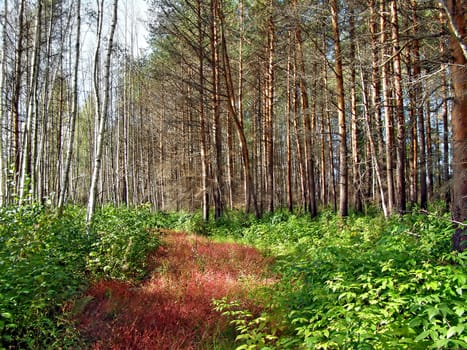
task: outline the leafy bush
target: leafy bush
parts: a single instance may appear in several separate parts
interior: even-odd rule
[[[159,236],[155,228],[159,226],[160,222],[160,216],[153,215],[148,207],[143,207],[136,209],[120,208],[116,208],[112,206],[106,206],[96,213],[93,223],[92,230],[92,240],[87,267],[96,276],[107,278],[128,279],[144,277],[148,253],[156,249],[159,244]]]
[[[271,349],[377,349],[397,348],[407,349],[446,348],[458,349],[467,347],[467,276],[466,269],[467,255],[450,252],[450,239],[452,228],[447,216],[414,214],[385,220],[379,216],[365,217],[353,216],[343,219],[327,212],[314,220],[293,215],[261,221],[243,230],[244,240],[261,247],[276,257],[276,268],[282,277],[281,282],[258,302],[265,303],[265,312],[259,317],[246,317],[248,310],[232,310],[224,305],[224,311],[231,319],[238,331],[242,349],[266,348]],[[287,324],[279,333],[277,324]]]
[[[87,235],[84,219],[84,209],[75,207],[67,207],[59,217],[54,211],[38,205],[2,208],[0,214],[0,349],[12,348],[23,349],[51,349],[68,348],[79,340],[71,322],[67,316],[69,302],[82,291],[90,279],[103,278],[139,278],[143,276],[148,252],[156,248],[159,242],[157,228],[175,221],[171,214],[151,213],[148,207],[133,209],[106,207],[96,213],[94,225]]]
[[[67,322],[58,318],[67,301],[81,288],[84,278],[85,258],[89,243],[84,233],[83,216],[79,209],[71,208],[59,218],[39,205],[4,208],[0,210],[0,238],[2,242],[0,250],[0,348],[53,348],[59,343],[66,344],[73,341],[75,335],[64,332]]]

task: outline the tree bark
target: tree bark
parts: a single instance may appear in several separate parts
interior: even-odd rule
[[[214,215],[216,219],[221,217],[224,209],[223,196],[224,186],[222,156],[222,136],[220,114],[220,69],[219,46],[220,44],[218,23],[219,17],[219,0],[211,0],[211,16],[212,20],[211,27],[211,48],[212,92],[212,109],[214,124],[214,138],[215,160],[213,197],[214,203]]]
[[[75,59],[73,71],[73,88],[72,95],[73,93],[72,109],[70,123],[70,132],[67,145],[67,151],[65,159],[65,163],[63,173],[62,185],[60,195],[59,193],[58,208],[59,212],[61,213],[66,197],[70,174],[70,170],[73,151],[74,138],[75,138],[76,121],[78,116],[78,107],[79,109],[78,100],[78,88],[80,51],[81,27],[81,0],[76,0],[76,30],[75,53]]]
[[[291,79],[292,73],[292,63],[291,52],[292,42],[290,32],[289,34],[288,42],[287,61],[287,105],[286,109],[287,121],[287,148],[286,152],[287,156],[287,204],[289,212],[293,213],[293,205],[294,207],[293,198],[292,171],[292,124],[291,120],[292,116],[292,83]]]
[[[245,134],[243,126],[243,117],[240,113],[243,111],[242,104],[238,102],[239,109],[237,110],[236,106],[237,104],[236,99],[241,97],[240,95],[236,98],[233,84],[230,60],[228,53],[227,43],[225,35],[225,29],[223,13],[220,13],[221,41],[222,48],[223,70],[228,100],[227,106],[229,110],[229,115],[232,119],[240,142],[240,146],[242,155],[244,175],[245,201],[245,210],[249,213],[252,202],[254,210],[256,216],[259,217],[260,213],[257,201],[251,170],[250,157],[247,140]]]
[[[467,60],[457,37],[454,32],[451,36],[450,47],[453,60],[452,71],[453,97],[452,113],[453,157],[452,203],[451,211],[453,220],[457,223],[457,227],[453,237],[453,248],[458,251],[464,251],[467,246],[467,231],[465,222],[467,221],[467,97],[466,93],[467,89]],[[462,0],[447,0],[447,6],[449,15],[461,38],[465,38],[466,33],[465,24],[466,2]]]
[[[274,66],[275,44],[275,27],[271,13],[269,16],[267,27],[267,60],[266,103],[265,130],[266,150],[266,158],[267,168],[266,181],[268,197],[268,211],[273,213],[275,204],[274,203],[275,192],[274,179],[274,125],[273,121],[274,111],[274,85],[275,81],[274,76],[275,70]],[[272,12],[272,1],[270,7]]]
[[[334,40],[335,62],[336,84],[338,114],[339,134],[339,215],[343,217],[348,215],[348,179],[347,156],[347,137],[345,109],[345,103],[344,90],[342,58],[340,40],[340,33],[338,17],[339,12],[337,0],[331,0],[332,23]]]
[[[394,62],[394,76],[393,80],[395,96],[395,106],[397,125],[397,145],[396,149],[397,193],[397,209],[400,214],[404,214],[406,210],[406,183],[405,172],[406,150],[405,121],[403,101],[402,80],[402,75],[400,51],[399,36],[398,11],[397,1],[395,0],[391,0],[390,4],[391,22],[392,53]]]
[[[7,175],[6,168],[6,164],[4,156],[4,125],[5,101],[3,96],[3,92],[5,83],[6,61],[5,58],[6,54],[7,32],[7,22],[8,4],[8,0],[3,0],[2,27],[2,47],[0,53],[0,122],[0,208],[6,204],[6,181]]]
[[[316,195],[314,171],[315,171],[312,144],[312,138],[311,113],[308,95],[308,88],[306,80],[306,76],[305,65],[303,56],[301,27],[299,23],[300,23],[298,18],[295,30],[295,36],[296,50],[299,79],[299,85],[301,94],[300,99],[302,111],[305,137],[305,158],[306,162],[305,171],[307,181],[306,202],[310,216],[313,218],[317,215]],[[296,8],[297,4],[296,0],[294,0],[294,5]]]
[[[42,1],[38,1],[36,6],[36,15],[34,27],[35,33],[34,37],[33,52],[31,59],[31,76],[29,80],[30,84],[27,98],[28,102],[27,111],[26,124],[24,125],[22,155],[22,163],[20,171],[19,198],[19,202],[20,206],[26,200],[31,202],[32,198],[26,198],[26,193],[30,193],[32,196],[31,186],[34,186],[31,182],[33,174],[31,172],[32,169],[31,164],[32,137],[33,133],[32,127],[35,126],[36,110],[38,95],[38,76],[40,55],[40,51],[42,24]]]
[[[23,48],[24,32],[24,14],[25,0],[21,0],[19,3],[18,16],[18,37],[15,52],[15,63],[14,86],[12,97],[12,108],[13,130],[12,144],[14,163],[14,171],[13,178],[14,176],[13,186],[15,186],[15,191],[18,191],[20,164],[21,157],[20,136],[20,107],[21,83],[23,71],[22,63],[24,47]]]
[[[350,57],[352,61],[350,71],[351,117],[351,141],[352,159],[353,191],[354,197],[353,199],[355,211],[362,212],[363,208],[362,189],[362,185],[360,169],[360,149],[359,144],[360,138],[360,134],[357,111],[356,77],[355,66],[355,12],[352,6],[349,19],[350,33]]]
[[[96,111],[101,110],[95,114],[98,120],[98,127],[94,160],[93,171],[91,181],[86,217],[88,228],[90,228],[95,210],[99,176],[101,171],[104,137],[105,128],[108,111],[110,92],[110,70],[114,35],[117,22],[118,6],[118,0],[114,0],[112,7],[113,11],[112,15],[112,19],[108,41],[104,72],[104,83],[103,81],[104,96],[102,106],[98,104],[96,106]],[[99,61],[95,61],[94,64],[98,65]]]
[[[386,164],[387,186],[388,200],[387,205],[388,215],[392,214],[395,201],[394,178],[394,164],[393,160],[394,152],[394,141],[393,118],[392,110],[390,105],[391,101],[391,91],[389,75],[389,63],[386,62],[386,51],[385,46],[387,45],[386,22],[386,11],[385,0],[380,0],[380,32],[381,54],[381,61],[383,62],[381,71],[382,81],[382,85],[384,100],[385,132],[386,140],[385,148],[386,156]]]

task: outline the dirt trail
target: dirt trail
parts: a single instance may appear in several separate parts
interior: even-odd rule
[[[89,289],[86,297],[89,301],[79,318],[80,328],[83,334],[90,342],[92,349],[168,349],[173,350],[209,348],[209,340],[226,325],[220,314],[212,310],[212,300],[228,296],[239,298],[245,297],[248,289],[257,284],[268,282],[265,278],[270,262],[262,257],[256,249],[232,243],[215,243],[205,238],[182,233],[168,232],[163,239],[164,243],[150,258],[151,274],[149,279],[137,286],[117,281],[100,281]]]

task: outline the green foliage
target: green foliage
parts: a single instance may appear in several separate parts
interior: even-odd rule
[[[284,323],[276,318],[274,314],[270,312],[262,312],[258,315],[253,314],[252,312],[242,306],[239,301],[234,300],[230,300],[226,297],[213,301],[214,309],[219,312],[224,316],[231,320],[230,323],[235,327],[237,334],[235,341],[243,343],[235,349],[238,350],[249,350],[260,349],[265,350],[270,349],[274,349],[274,345],[277,340],[279,335],[284,330]]]
[[[96,213],[94,226],[89,236],[86,232],[83,208],[67,207],[60,217],[54,211],[38,205],[0,208],[0,348],[42,349],[67,348],[77,343],[78,337],[67,314],[70,301],[78,296],[90,279],[101,278],[139,278],[143,276],[148,252],[158,246],[158,232],[150,229],[170,224],[174,219],[170,214],[152,214],[148,208],[128,209],[106,207]]]
[[[153,229],[157,227],[161,224],[161,219],[160,215],[154,215],[147,206],[136,209],[120,208],[116,208],[112,206],[106,206],[98,211],[93,222],[92,233],[92,239],[87,267],[94,275],[101,277],[119,279],[140,278],[144,276],[148,253],[156,249],[159,244],[159,239],[158,232]]]
[[[182,213],[178,215],[177,221],[170,226],[170,227],[178,230],[185,231],[207,236],[226,237],[233,237],[239,239],[243,236],[244,229],[258,222],[252,214],[247,214],[239,210],[231,210],[225,212],[223,216],[217,219],[213,218],[213,213],[211,213],[209,222],[206,222],[203,218],[201,212],[191,213]],[[174,216],[177,214],[172,214],[170,215]]]
[[[409,349],[446,348],[459,349],[467,347],[467,275],[466,271],[467,255],[450,252],[450,239],[453,230],[448,216],[413,214],[384,220],[381,216],[340,218],[329,212],[325,212],[314,220],[294,215],[275,214],[243,229],[243,239],[260,247],[276,257],[276,270],[281,276],[281,282],[270,290],[267,298],[260,298],[260,302],[266,302],[265,311],[258,317],[224,303],[220,307],[236,326],[241,349]]]
[[[68,300],[79,291],[84,279],[85,256],[89,243],[84,233],[83,214],[77,208],[70,208],[59,218],[54,214],[37,205],[3,208],[0,212],[0,239],[2,243],[0,250],[0,348],[28,348],[33,349],[57,347],[59,341],[62,345],[74,341],[74,335],[66,332],[67,320],[58,318]]]

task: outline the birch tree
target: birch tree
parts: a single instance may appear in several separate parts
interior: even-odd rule
[[[337,102],[338,114],[339,136],[339,214],[342,216],[348,216],[348,179],[347,156],[347,135],[346,124],[345,107],[344,84],[342,57],[340,40],[339,17],[338,19],[339,11],[337,0],[332,0],[330,3],[331,8],[335,58],[335,69],[337,88]]]
[[[108,116],[110,93],[110,73],[113,45],[114,35],[117,23],[118,7],[118,0],[114,0],[112,6],[112,16],[109,33],[104,66],[103,85],[103,101],[101,105],[98,98],[96,102],[96,118],[98,127],[95,141],[96,143],[93,168],[88,201],[86,219],[87,224],[90,225],[95,211],[98,188],[98,184],[102,163],[103,147],[106,123]],[[95,65],[100,65],[98,58],[94,62]],[[98,43],[101,41],[99,34],[98,39]],[[97,47],[99,50],[100,45],[98,44]],[[95,95],[99,95],[98,91]],[[98,53],[96,56],[99,57]]]
[[[4,154],[4,123],[5,105],[4,92],[6,64],[6,60],[7,26],[8,0],[3,0],[3,10],[1,19],[2,27],[2,46],[0,52],[0,59],[1,63],[0,68],[0,207],[3,207],[5,203],[6,187],[6,180],[7,176],[6,169],[6,164]]]
[[[58,209],[61,210],[65,202],[68,187],[73,150],[73,146],[75,137],[76,121],[78,114],[78,83],[79,75],[78,77],[79,67],[81,42],[81,0],[76,0],[76,28],[75,51],[75,60],[73,68],[73,88],[72,95],[73,93],[72,109],[70,119],[70,131],[67,144],[64,168],[62,174],[61,189],[58,201]]]

